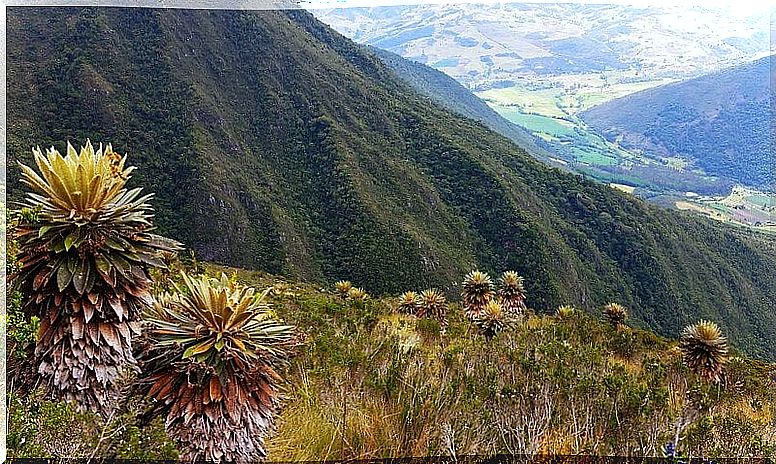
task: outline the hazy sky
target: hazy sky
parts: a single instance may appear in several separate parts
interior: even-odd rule
[[[763,11],[776,6],[776,0],[684,0],[680,1],[674,0],[536,0],[522,3],[577,3],[600,4],[620,4],[645,6],[689,6],[694,5],[710,7],[726,7],[743,12],[750,12]],[[517,2],[507,2],[492,0],[303,0],[302,5],[309,9],[320,8],[365,7],[396,5],[437,4],[484,3],[519,3]]]
[[[689,6],[696,5],[710,7],[726,6],[734,13],[738,12],[745,15],[753,12],[764,11],[776,7],[776,0],[534,0],[526,2],[487,0],[0,0],[4,5],[55,6],[75,5],[104,6],[130,6],[192,8],[243,9],[264,9],[287,8],[294,4],[310,9],[320,8],[367,7],[398,5],[481,3],[572,3],[646,5],[666,5]]]

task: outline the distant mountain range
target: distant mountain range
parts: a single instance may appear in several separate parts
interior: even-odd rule
[[[494,273],[512,268],[526,277],[529,306],[548,313],[562,304],[574,304],[593,312],[612,300],[630,307],[634,323],[674,336],[685,324],[704,318],[719,321],[737,345],[758,356],[776,358],[776,277],[776,245],[765,237],[678,212],[667,211],[593,181],[543,165],[510,140],[477,121],[454,114],[418,92],[368,50],[332,30],[304,11],[264,12],[114,8],[23,8],[8,9],[8,164],[30,162],[32,145],[64,147],[66,141],[112,142],[115,150],[129,153],[129,163],[139,167],[130,182],[157,194],[154,199],[160,231],[193,247],[200,258],[322,283],[345,278],[375,294],[395,294],[404,290],[439,286],[456,299],[462,275],[476,267]],[[9,169],[9,197],[20,196],[19,172]]]
[[[706,173],[731,179],[741,183],[765,189],[773,185],[772,159],[773,155],[770,134],[773,117],[771,110],[771,82],[773,78],[771,56],[757,61],[690,80],[646,90],[596,106],[580,115],[584,121],[611,140],[618,140],[624,147],[648,151],[660,156],[685,158],[692,167],[702,168]]]
[[[671,6],[642,8],[622,5],[540,4],[505,3],[501,4],[475,4],[402,6],[316,10],[316,16],[353,40],[390,51],[441,70],[473,89],[481,90],[496,86],[513,85],[527,76],[594,73],[608,71],[619,73],[618,78],[635,80],[690,77],[751,60],[769,52],[769,13],[766,6],[754,11],[735,7],[720,9],[692,6]]]
[[[757,83],[734,84],[735,76],[717,75],[720,70],[744,65],[769,54],[769,14],[775,12],[766,5],[745,8],[672,6],[642,8],[622,5],[516,4],[432,5],[316,10],[317,17],[354,40],[381,48],[442,71],[486,100],[494,110],[535,138],[515,137],[513,131],[479,110],[477,119],[529,149],[544,160],[601,180],[635,186],[639,195],[657,199],[690,191],[706,195],[726,195],[736,182],[762,189],[771,181],[764,163],[769,154],[768,139],[760,128],[767,124],[768,113],[761,76],[739,76],[743,79],[757,79]],[[637,117],[626,106],[638,100],[623,99],[620,103],[589,110],[608,101],[674,81],[694,78],[708,85],[703,98],[713,99],[730,91],[737,96],[733,107],[730,98],[709,103],[726,109],[720,116],[682,114],[701,96],[686,95],[687,103],[678,102],[668,111],[660,105],[672,99],[666,92],[643,93],[638,108],[662,110],[661,120]],[[450,84],[427,72],[409,71],[411,65],[391,66],[416,89],[448,108],[472,118],[460,108],[477,108],[482,105],[452,92]],[[615,126],[617,114],[639,126],[651,120],[649,142],[640,127]],[[751,162],[758,163],[752,170],[742,168]],[[658,101],[645,101],[653,95]]]

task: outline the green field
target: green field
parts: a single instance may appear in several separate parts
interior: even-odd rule
[[[773,231],[775,218],[771,209],[774,204],[774,198],[763,192],[740,186],[735,186],[729,196],[723,198],[698,196],[677,202],[677,206],[681,209],[689,209],[697,211],[718,220],[752,228],[763,231]]]
[[[560,118],[564,117],[568,114],[561,109],[558,89],[551,88],[535,90],[519,86],[499,89],[493,89],[477,93],[478,96],[490,104],[495,107],[517,107],[521,112],[539,114],[552,117]]]
[[[634,165],[644,172],[650,180],[636,179],[639,183],[625,182],[631,185],[643,185],[646,192],[674,191],[683,194],[688,176],[692,177],[692,165],[680,158],[652,158],[639,151],[629,151],[615,142],[611,142],[587,126],[576,114],[598,104],[636,92],[671,82],[670,79],[636,82],[617,82],[635,78],[631,75],[599,74],[551,76],[530,85],[521,84],[506,88],[492,89],[476,93],[506,119],[525,128],[549,144],[551,150],[566,162],[576,165],[575,169],[587,168],[596,179],[607,182],[624,180]],[[705,174],[701,171],[698,175],[698,185],[703,185]],[[626,170],[611,171],[619,166]],[[661,171],[655,175],[655,169]]]
[[[565,110],[571,113],[587,110],[596,105],[637,92],[676,81],[672,79],[663,79],[661,80],[647,81],[641,82],[608,84],[598,88],[583,88],[579,91],[572,94],[563,95],[560,99]]]
[[[774,207],[776,204],[776,199],[772,196],[767,195],[763,194],[755,194],[747,197],[747,201],[760,207],[765,208]]]
[[[601,151],[594,149],[572,147],[570,150],[577,161],[593,165],[606,166],[613,166],[618,164],[619,160],[614,156],[608,155]]]
[[[459,59],[457,58],[446,58],[431,64],[432,67],[436,68],[455,67],[459,65]]]
[[[583,76],[561,76],[554,78],[559,82],[546,82],[543,87],[515,86],[484,91],[477,94],[506,119],[529,130],[546,141],[550,142],[559,154],[564,155],[567,161],[574,161],[593,166],[616,166],[624,159],[645,163],[651,162],[636,154],[628,152],[588,129],[585,124],[574,116],[576,112],[618,97],[664,83],[666,81],[653,81],[607,85],[606,79],[599,76],[585,75]]]
[[[557,138],[568,137],[572,137],[576,135],[574,128],[574,124],[568,121],[536,114],[529,114],[523,113],[516,109],[511,107],[497,107],[496,110],[505,118],[533,132],[543,133]]]
[[[617,166],[625,154],[622,150],[586,128],[581,121],[574,122],[545,115],[523,113],[514,106],[494,106],[497,112],[510,121],[527,129],[536,135],[553,144],[559,154],[564,154],[567,161],[575,161],[583,164],[595,166]]]
[[[613,84],[597,75],[573,76],[566,75],[549,78],[547,82],[532,86],[520,85],[477,92],[478,96],[494,106],[518,106],[522,112],[540,114],[553,117],[562,117],[586,110],[599,104],[637,92],[676,81],[672,79],[665,79],[636,82],[617,83],[615,78]]]

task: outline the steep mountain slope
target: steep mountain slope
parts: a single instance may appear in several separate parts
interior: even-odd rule
[[[549,157],[551,153],[541,147],[542,141],[523,128],[508,121],[456,80],[442,72],[382,49],[369,46],[369,51],[375,54],[403,80],[419,93],[430,98],[439,105],[449,110],[480,122],[489,128],[508,138],[534,155]]]
[[[584,120],[612,140],[621,138],[624,145],[653,152],[659,155],[682,157],[711,174],[729,178],[745,184],[760,187],[768,187],[772,184],[770,129],[772,118],[770,108],[771,58],[767,57],[751,63],[686,81],[650,89],[599,105],[581,114]]]
[[[32,144],[63,146],[66,140],[110,141],[139,167],[133,182],[157,193],[158,223],[163,232],[187,243],[206,259],[318,281],[349,278],[374,293],[397,292],[411,286],[447,285],[475,266],[494,272],[512,267],[527,277],[530,305],[543,312],[563,303],[576,303],[591,311],[614,299],[633,308],[634,322],[673,335],[686,323],[702,317],[721,321],[736,344],[759,356],[775,357],[776,255],[775,245],[752,234],[658,209],[607,187],[542,165],[507,139],[470,120],[449,113],[413,91],[375,57],[303,12],[246,12],[75,8],[59,9],[10,8],[8,14],[8,159],[28,161]],[[21,187],[13,181],[9,192],[17,197]]]

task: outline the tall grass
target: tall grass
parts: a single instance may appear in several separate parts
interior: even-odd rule
[[[502,333],[489,342],[466,322],[459,308],[454,306],[447,335],[439,335],[439,329],[413,317],[393,314],[387,305],[374,300],[361,307],[338,303],[324,295],[303,295],[286,304],[286,316],[300,324],[318,322],[291,372],[287,399],[276,436],[269,441],[271,460],[361,459],[411,456],[516,453],[591,454],[629,456],[660,455],[662,447],[673,437],[676,422],[688,408],[688,377],[674,343],[644,331],[627,328],[619,332],[586,314],[578,312],[566,318],[529,316],[514,330]],[[748,379],[749,385],[719,389],[708,416],[713,430],[702,433],[691,426],[682,436],[680,448],[697,456],[772,455],[776,450],[774,381],[764,372],[754,373],[751,361],[730,364],[728,378]],[[738,431],[734,441],[721,424]],[[741,408],[741,402],[763,405],[758,408]]]

